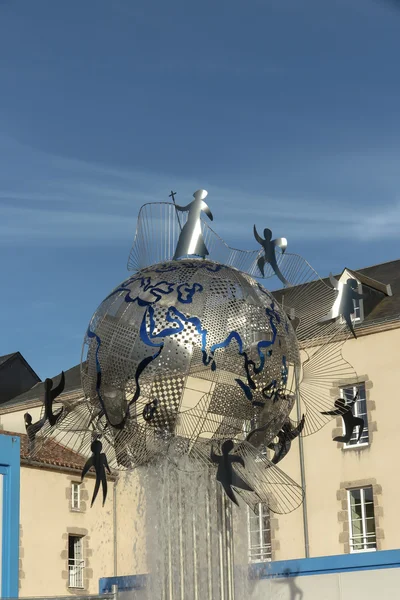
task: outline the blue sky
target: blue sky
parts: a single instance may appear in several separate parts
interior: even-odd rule
[[[390,0],[237,0],[169,1],[93,0],[62,2],[51,0],[0,0],[0,272],[2,288],[0,312],[0,355],[19,350],[43,379],[79,362],[83,335],[94,309],[111,289],[127,276],[126,263],[135,230],[138,208],[146,201],[166,201],[171,187],[178,191],[177,202],[186,203],[197,188],[207,188],[216,231],[231,245],[253,249],[252,228],[254,222],[289,240],[288,250],[303,255],[322,276],[348,266],[355,269],[400,257],[400,80],[398,67],[400,52],[400,12]]]

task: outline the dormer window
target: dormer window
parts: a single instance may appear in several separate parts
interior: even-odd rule
[[[363,300],[361,299],[355,299],[353,300],[354,306],[353,321],[356,322],[360,322],[364,319]],[[359,294],[362,294],[362,286],[360,283],[357,290]]]

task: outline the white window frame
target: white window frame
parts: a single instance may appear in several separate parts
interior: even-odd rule
[[[83,556],[83,536],[71,534],[68,537],[68,587],[72,589],[84,589],[84,574],[85,562]],[[70,558],[69,553],[69,545],[70,537],[74,537],[77,542],[74,553],[74,558]],[[75,552],[78,547],[79,552]],[[80,554],[80,556],[76,557],[76,554]]]
[[[80,511],[81,509],[81,483],[77,482],[72,482],[71,487],[71,509],[74,511]],[[77,493],[75,496],[75,491],[77,491]]]
[[[364,422],[363,437],[366,431],[368,436],[367,441],[358,442],[350,444],[343,444],[343,450],[351,449],[369,446],[370,444],[369,432],[368,419],[368,413],[362,414],[362,418],[364,418]],[[352,389],[352,395],[353,399],[360,387],[364,386],[364,397],[363,399],[366,403],[366,392],[365,383],[364,382],[354,385],[347,385],[340,388],[340,394],[341,398],[346,399],[345,397],[344,390]],[[353,413],[355,417],[360,416],[359,411],[359,403],[360,399],[358,397],[353,409]],[[353,435],[358,435],[358,427],[354,429]],[[342,424],[343,428],[343,435],[345,431],[344,424]]]
[[[371,489],[370,485],[362,488],[352,488],[347,490],[348,511],[349,531],[349,539],[350,553],[356,553],[373,552],[377,551],[377,547],[376,526],[375,513],[374,516],[375,533],[373,534],[363,533],[367,531],[366,530],[365,498],[365,489]],[[353,529],[353,525],[351,515],[351,492],[356,490],[360,490],[361,506],[363,535],[362,533],[363,545],[366,546],[366,542],[368,537],[375,536],[375,548],[371,548],[365,547],[362,549],[354,549]]]
[[[270,514],[267,505],[259,503],[259,514],[255,515],[248,506],[247,510],[248,516],[248,558],[250,563],[270,562],[272,558],[271,530],[270,521]],[[257,520],[258,518],[258,529],[257,531],[259,544],[256,546],[252,545],[251,531],[251,523]],[[264,544],[264,532],[269,531],[269,544]],[[269,529],[264,528],[264,518],[268,518]],[[259,555],[254,556],[255,552]]]
[[[356,299],[358,300],[353,300],[354,308],[353,315],[352,319],[354,323],[358,322],[362,322],[364,320],[363,299]],[[362,286],[359,282],[358,284],[358,288],[357,289],[358,293],[362,294]],[[357,314],[358,311],[358,316]]]

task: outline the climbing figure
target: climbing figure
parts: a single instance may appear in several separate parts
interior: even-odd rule
[[[270,264],[273,270],[277,276],[284,285],[290,285],[281,272],[278,266],[276,256],[275,248],[279,247],[282,251],[283,254],[286,250],[287,246],[287,242],[286,238],[278,238],[272,241],[272,231],[266,227],[264,230],[264,239],[259,235],[254,224],[254,236],[257,242],[261,245],[264,250],[264,255],[258,259],[257,264],[262,276],[264,276],[264,268],[265,264]]]
[[[81,482],[92,466],[95,470],[96,476],[96,480],[91,506],[92,507],[98,493],[100,487],[100,483],[102,483],[103,497],[103,507],[107,496],[107,483],[106,468],[111,475],[111,473],[107,459],[106,454],[102,452],[102,444],[96,437],[91,444],[92,456],[87,461],[82,471]]]
[[[222,455],[215,454],[213,448],[211,448],[211,460],[218,465],[216,480],[220,482],[226,494],[230,499],[233,502],[238,506],[238,502],[231,486],[251,492],[255,491],[233,470],[232,463],[239,463],[242,467],[246,467],[242,457],[235,455],[229,455],[234,446],[233,440],[227,440],[221,445]]]
[[[44,408],[45,406],[45,414],[51,426],[54,426],[60,418],[63,411],[63,407],[55,414],[53,414],[52,406],[55,399],[57,397],[63,392],[65,385],[65,375],[62,370],[60,381],[58,385],[52,390],[53,382],[51,379],[46,379],[44,383],[45,393]]]
[[[48,419],[50,426],[54,426],[60,418],[63,411],[63,407],[57,414],[53,414],[52,406],[54,399],[60,395],[64,389],[65,383],[65,376],[63,371],[61,374],[60,382],[56,388],[52,389],[53,381],[50,379],[46,379],[44,383],[45,394],[44,403],[44,412],[42,417],[36,423],[32,423],[32,417],[30,413],[25,413],[24,416],[25,427],[28,439],[28,451],[29,453],[33,452],[35,445],[35,439],[38,432],[42,429]]]
[[[294,429],[289,418],[286,422],[285,422],[277,435],[278,439],[277,443],[273,443],[268,444],[268,448],[274,451],[274,455],[271,461],[274,465],[278,463],[287,455],[291,448],[291,444],[294,439],[300,435],[304,427],[305,421],[305,415],[303,414],[301,419],[297,426]]]
[[[41,430],[44,425],[46,421],[46,415],[44,414],[42,418],[38,421],[36,423],[32,423],[32,416],[27,411],[24,415],[25,428],[28,440],[28,452],[29,454],[33,452],[35,447],[35,442],[36,434]]]
[[[204,201],[208,194],[206,190],[200,189],[193,194],[194,200],[186,206],[180,206],[175,204],[176,210],[183,212],[187,211],[189,212],[187,221],[181,231],[173,259],[188,255],[196,255],[204,258],[209,254],[204,241],[201,228],[201,220],[200,216],[202,211],[213,221],[213,216],[208,206]]]
[[[360,300],[367,296],[363,294],[359,294],[357,290],[358,282],[354,279],[348,279],[346,283],[343,284],[334,278],[331,272],[329,277],[331,285],[338,293],[331,310],[328,315],[322,318],[319,322],[321,323],[336,319],[340,317],[344,318],[344,319],[352,334],[356,338],[356,336],[351,316],[354,312],[355,308],[354,304],[354,300]]]
[[[355,427],[359,427],[358,441],[360,440],[364,426],[364,421],[362,418],[353,416],[352,409],[358,398],[358,391],[350,403],[346,404],[345,399],[340,398],[335,401],[336,410],[324,412],[320,413],[324,415],[335,416],[341,415],[345,428],[345,435],[333,438],[333,441],[349,443]]]

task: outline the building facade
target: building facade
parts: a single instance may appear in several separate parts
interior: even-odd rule
[[[340,277],[343,282],[350,277],[357,279],[360,289],[365,296],[355,307],[354,322],[357,339],[349,338],[342,345],[342,355],[353,367],[356,375],[331,380],[332,409],[336,398],[342,397],[349,401],[358,390],[359,395],[352,414],[364,419],[364,430],[358,442],[358,429],[354,432],[349,445],[333,441],[334,437],[343,435],[342,418],[337,416],[314,435],[298,439],[280,465],[295,481],[303,483],[306,493],[303,507],[287,515],[270,515],[269,532],[262,537],[262,529],[267,529],[268,518],[260,519],[255,528],[256,516],[249,519],[256,530],[250,543],[250,557],[270,551],[271,560],[283,560],[395,549],[400,548],[400,531],[397,524],[397,494],[400,482],[394,467],[396,452],[398,397],[397,367],[400,354],[400,259],[356,272],[345,269]],[[263,548],[258,551],[257,539]]]
[[[353,414],[364,420],[364,428],[360,440],[356,429],[348,445],[332,440],[343,432],[342,417],[335,417],[316,434],[295,440],[289,453],[279,465],[295,481],[302,484],[305,490],[305,501],[302,507],[287,515],[275,515],[262,505],[253,513],[244,506],[232,508],[235,543],[234,552],[244,568],[249,563],[260,565],[275,561],[367,553],[400,548],[400,531],[397,525],[397,495],[400,485],[395,466],[398,404],[397,366],[400,344],[400,260],[357,271],[346,269],[337,278],[343,282],[354,277],[364,298],[355,304],[353,318],[358,339],[348,338],[341,347],[342,356],[354,367],[355,375],[333,376],[328,383],[333,407],[336,399],[341,397],[349,401],[359,392]],[[80,483],[80,472],[83,458],[63,447],[64,459],[55,464],[56,448],[49,448],[53,463],[31,464],[24,455],[24,414],[28,409],[34,419],[39,418],[42,402],[42,387],[40,382],[27,392],[0,407],[0,424],[3,430],[20,434],[22,447],[21,492],[20,596],[77,594],[82,592],[97,593],[99,578],[149,573],[152,558],[146,554],[145,519],[146,502],[139,473],[118,473],[112,478],[105,508],[99,501],[89,509],[94,479]],[[78,366],[66,372],[65,400],[82,397]],[[275,292],[278,301],[281,292]]]
[[[103,508],[101,501],[101,490],[92,508],[91,503],[95,481],[92,469],[81,483],[81,472],[87,458],[56,440],[50,440],[41,448],[34,460],[28,458],[27,438],[25,431],[24,414],[29,411],[34,422],[40,419],[43,402],[43,383],[39,382],[30,390],[5,403],[0,410],[0,436],[4,438],[12,436],[20,438],[21,450],[20,493],[19,586],[19,595],[23,597],[97,594],[100,578],[146,572],[146,560],[141,518],[143,511],[143,501],[137,473],[113,473],[108,479],[108,496]],[[80,386],[80,365],[65,372],[65,385],[63,399],[72,401],[82,397]]]

